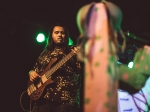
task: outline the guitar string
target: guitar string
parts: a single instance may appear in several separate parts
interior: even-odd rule
[[[51,76],[59,67],[61,67],[65,62],[67,62],[72,56],[75,55],[75,53],[73,53],[73,51],[72,51],[65,57],[60,61],[54,67],[52,67],[53,68],[48,71],[43,76],[46,76],[47,80],[46,81],[51,77]],[[34,86],[34,85],[33,86],[32,85],[27,89],[30,90],[31,93],[36,90],[37,86]],[[40,78],[40,82],[38,84],[40,85],[41,83],[43,83],[42,78]],[[34,90],[32,91],[32,90]],[[58,66],[59,65],[59,66]],[[45,82],[45,81],[44,81]],[[32,92],[31,91],[32,91]]]
[[[74,55],[74,53],[70,52],[69,54],[60,61],[53,67],[48,71],[45,73],[45,75],[47,79],[48,80],[55,71],[60,67]],[[30,94],[31,93],[36,90],[34,85],[31,85],[28,89],[30,90]],[[41,80],[40,81],[38,84],[41,84],[39,83],[44,81]],[[44,76],[44,75],[43,74],[43,76]]]
[[[42,77],[46,76],[47,80],[46,81],[50,78],[53,73],[60,67],[68,60],[74,55],[71,51],[67,56],[60,61],[53,67],[42,76]],[[31,85],[28,89],[30,90],[30,94],[31,93],[36,90],[34,85]],[[42,83],[40,82],[43,82],[42,79],[41,77],[41,79],[37,85]]]
[[[65,57],[53,67],[51,68],[51,70],[45,73],[46,78],[49,79],[53,73],[74,55],[75,55],[72,51]],[[79,50],[82,44],[82,43],[80,45],[79,44],[77,50]],[[60,66],[58,67],[58,65]],[[55,68],[56,66],[57,68]],[[65,60],[65,59],[67,59]],[[64,62],[63,62],[64,61]],[[59,64],[60,64],[60,65]]]
[[[46,78],[49,79],[53,73],[67,61],[74,55],[71,51],[69,54],[60,61],[53,67],[47,72],[45,74]]]

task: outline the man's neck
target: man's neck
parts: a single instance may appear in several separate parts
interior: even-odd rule
[[[55,48],[64,48],[64,44],[55,44]]]

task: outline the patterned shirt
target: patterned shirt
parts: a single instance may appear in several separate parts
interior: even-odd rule
[[[63,104],[75,106],[79,106],[80,98],[80,75],[81,69],[80,62],[77,60],[75,55],[70,59],[58,69],[51,75],[51,79],[55,82],[46,87],[46,94],[44,94],[44,98],[54,102],[58,102]],[[55,58],[57,59],[55,63],[50,67],[50,69],[54,66],[62,59],[68,54],[66,52],[66,54],[60,49],[62,48],[56,47],[53,51],[52,53],[44,51],[39,57],[34,67],[34,69],[37,73],[41,74],[39,73],[43,72],[50,62]],[[69,51],[71,52],[71,47],[69,47]]]

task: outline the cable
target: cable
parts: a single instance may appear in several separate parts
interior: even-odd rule
[[[22,105],[22,97],[24,93],[26,93],[27,91],[22,92],[20,97],[20,105],[23,111],[25,112],[32,112],[34,110],[34,108],[32,109],[32,101],[30,100],[30,110],[27,110],[23,107],[23,105]],[[31,111],[32,110],[32,111]]]

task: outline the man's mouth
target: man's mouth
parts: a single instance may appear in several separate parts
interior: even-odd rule
[[[61,38],[56,39],[60,42],[63,42],[63,39]]]
[[[62,40],[62,38],[58,38],[58,40]]]

